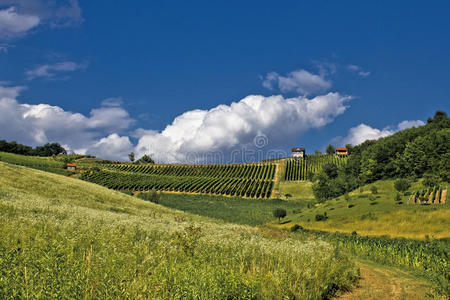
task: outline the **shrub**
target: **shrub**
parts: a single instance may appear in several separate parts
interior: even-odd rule
[[[324,221],[328,219],[328,217],[326,213],[326,212],[323,214],[316,214],[315,219],[317,221]]]
[[[347,202],[351,201],[350,200],[350,197],[348,193],[347,192],[344,196],[344,198],[346,201]]]
[[[411,185],[411,184],[408,180],[404,178],[399,178],[401,179],[397,179],[394,183],[394,188],[399,192],[403,193],[407,191]]]
[[[292,226],[290,230],[291,232],[295,232],[299,230],[303,230],[303,227],[297,224],[293,225],[295,226]]]
[[[378,192],[378,190],[376,186],[372,186],[370,189],[372,193],[373,194],[377,194]]]
[[[141,200],[149,201],[156,204],[159,204],[160,196],[155,190],[153,190],[148,193],[140,193],[138,196],[138,198],[143,199]]]

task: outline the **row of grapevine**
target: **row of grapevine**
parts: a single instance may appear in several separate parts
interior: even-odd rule
[[[435,186],[436,187],[420,190],[422,191],[417,191],[409,197],[409,204],[444,204],[446,200],[447,194],[447,189],[445,189]]]
[[[245,197],[258,198],[266,198],[270,197],[273,186],[273,180],[233,178],[219,178],[191,176],[189,177],[173,176],[155,175],[141,174],[117,171],[104,171],[92,171],[83,173],[81,179],[94,183],[105,186],[111,189],[120,190],[143,191],[152,190],[213,194]]]
[[[285,160],[285,165],[284,180],[287,181],[310,180],[314,175],[322,170],[323,165],[328,163],[332,163],[338,166],[338,167],[346,163],[347,159],[347,156],[327,155],[308,155],[304,158],[293,158]]]
[[[190,177],[194,176],[216,178],[237,178],[250,179],[273,180],[276,168],[275,164],[265,163],[263,164],[253,164],[203,165],[144,165],[122,164],[109,165],[107,168],[114,170],[145,174],[154,175],[171,176]]]

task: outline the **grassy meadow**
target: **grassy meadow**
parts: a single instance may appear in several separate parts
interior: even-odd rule
[[[347,256],[330,243],[316,237],[306,237],[273,230],[226,223],[170,209],[92,184],[70,178],[0,162],[0,299],[25,298],[81,298],[86,299],[103,298],[162,299],[184,298],[207,299],[259,298],[282,299],[322,299],[332,295],[336,290],[350,288],[357,281],[357,270]]]
[[[435,205],[428,205],[408,204],[409,195],[402,196],[401,201],[395,201],[396,192],[394,188],[394,180],[381,180],[349,193],[349,198],[342,196],[321,204],[317,204],[293,215],[288,215],[290,221],[289,226],[293,223],[299,224],[305,228],[318,230],[337,231],[351,233],[355,230],[359,235],[379,236],[402,237],[416,239],[429,239],[449,238],[448,221],[450,217],[450,207],[448,203]],[[423,187],[419,181],[414,183],[408,191],[413,192]],[[317,214],[322,215],[326,213],[328,219],[319,221],[314,220]],[[372,186],[378,188],[375,195],[371,190]],[[299,182],[299,186],[304,185]]]
[[[161,193],[159,203],[164,206],[195,214],[238,224],[257,225],[269,222],[273,220],[273,210],[277,208],[285,208],[288,214],[293,214],[307,206],[304,202],[292,201],[286,201],[278,199],[246,199],[230,197],[202,195],[176,194],[168,194]]]

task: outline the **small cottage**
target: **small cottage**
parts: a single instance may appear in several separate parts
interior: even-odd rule
[[[67,170],[75,171],[76,169],[76,164],[68,164],[70,163],[66,164]]]
[[[336,155],[348,155],[348,148],[343,147],[341,148],[336,148]]]
[[[292,153],[292,157],[297,158],[301,158],[305,157],[305,148],[293,148],[291,149]]]

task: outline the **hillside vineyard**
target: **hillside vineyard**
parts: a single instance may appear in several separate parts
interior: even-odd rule
[[[325,155],[307,155],[306,157],[298,158],[286,159],[284,167],[284,181],[295,181],[312,180],[314,175],[322,170],[323,165],[330,163],[334,164],[339,167],[347,162],[347,156]]]
[[[105,186],[111,189],[120,190],[140,191],[155,190],[175,192],[180,192],[223,195],[256,198],[270,198],[274,184],[274,179],[276,164],[264,163],[262,164],[205,165],[139,165],[123,164],[109,165],[97,171],[87,171],[82,174],[81,179]]]

